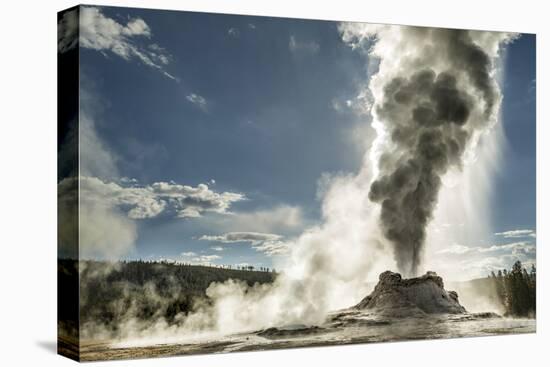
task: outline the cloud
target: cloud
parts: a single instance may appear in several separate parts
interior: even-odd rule
[[[214,246],[209,248],[211,249],[211,250],[220,252],[225,250],[224,249],[224,248],[220,246]]]
[[[233,27],[232,27],[230,28],[229,28],[227,33],[228,33],[229,36],[237,38],[240,34],[239,30]]]
[[[208,103],[206,99],[204,97],[194,93],[190,94],[186,96],[187,101],[188,101],[196,106],[204,112],[208,112]]]
[[[213,254],[209,255],[197,255],[196,253],[192,252],[185,252],[180,255],[184,258],[185,263],[186,262],[191,263],[199,265],[206,265],[210,264],[216,260],[222,259],[221,258],[221,256]]]
[[[108,201],[98,200],[87,200],[78,195],[79,184],[75,178],[65,178],[58,183],[58,200],[60,239],[60,256],[69,257],[115,259],[131,251],[137,236],[137,228],[136,224]],[[75,252],[78,247],[79,252]]]
[[[245,199],[244,195],[237,193],[212,191],[206,184],[200,184],[195,187],[168,182],[158,182],[148,185],[139,185],[135,179],[124,178],[113,182],[105,181],[97,177],[81,176],[79,180],[75,177],[68,177],[58,183],[59,216],[62,221],[59,226],[60,240],[60,257],[76,257],[75,247],[80,246],[80,256],[86,258],[95,258],[116,259],[132,251],[137,237],[137,220],[153,218],[163,215],[181,218],[196,218],[210,212],[226,215],[232,203]],[[78,211],[79,221],[71,220]]]
[[[470,247],[457,244],[453,244],[451,247],[443,249],[437,252],[439,254],[457,254],[459,255],[471,253],[483,253],[506,252],[511,252],[512,254],[523,253],[531,253],[536,251],[536,245],[532,243],[528,242],[514,242],[516,243],[503,244],[499,244],[488,246],[484,246]]]
[[[224,231],[230,232],[237,228],[241,231],[249,232],[278,233],[294,232],[302,230],[305,225],[305,221],[301,208],[297,206],[285,205],[279,205],[274,207],[265,209],[258,209],[253,211],[243,212],[236,212],[231,215],[217,218],[212,218],[212,225]]]
[[[253,248],[257,251],[261,252],[269,256],[282,255],[287,254],[290,250],[290,246],[288,243],[281,241],[267,241],[261,243],[257,245],[253,245]]]
[[[351,112],[359,116],[370,116],[370,112],[372,107],[372,97],[368,92],[362,91],[354,97],[350,98],[333,98],[331,101],[331,107],[336,111],[342,113],[347,112]]]
[[[536,245],[528,241],[521,241],[512,243],[496,244],[488,246],[478,246],[472,247],[455,244],[447,248],[435,252],[433,264],[448,271],[458,274],[458,278],[463,280],[488,276],[491,271],[495,271],[499,269],[509,269],[515,261],[519,260],[526,266],[536,263]]]
[[[289,39],[289,50],[293,52],[305,52],[313,54],[315,54],[320,51],[320,46],[317,42],[313,41],[298,41],[294,35],[291,35]]]
[[[289,245],[281,240],[282,236],[269,233],[247,232],[232,232],[220,235],[203,235],[198,240],[227,243],[251,243],[252,248],[269,256],[285,254],[289,251]]]
[[[281,238],[281,236],[273,234],[266,233],[250,232],[231,232],[221,235],[204,235],[199,238],[199,240],[216,241],[224,243],[248,242],[253,243],[259,243],[265,241],[272,241],[277,240]]]
[[[457,244],[453,244],[453,245],[447,248],[438,251],[439,254],[464,254],[472,251],[474,249],[473,248]]]
[[[532,243],[528,242],[518,242],[514,243],[506,244],[493,245],[489,247],[480,247],[476,250],[481,253],[507,252],[511,253],[511,255],[524,254],[535,253],[536,249],[536,245]]]
[[[173,182],[158,182],[148,185],[129,184],[127,179],[116,182],[108,182],[95,177],[82,176],[80,180],[80,187],[81,201],[90,202],[104,202],[126,213],[130,219],[143,219],[156,217],[163,213],[182,218],[200,217],[205,212],[227,213],[233,202],[244,200],[245,196],[239,193],[225,192],[220,193],[210,190],[206,184],[200,184],[196,187],[177,184]]]
[[[503,232],[495,233],[495,236],[500,236],[506,238],[524,238],[531,237],[535,238],[536,234],[533,230],[529,229],[518,229],[516,230],[512,230]]]
[[[115,178],[119,176],[117,165],[117,157],[111,150],[98,133],[96,125],[96,116],[102,112],[101,100],[94,95],[89,88],[93,83],[85,73],[81,73],[80,115],[78,134],[74,134],[66,145],[79,148],[79,171],[73,172],[67,177],[58,182],[58,210],[59,222],[58,226],[60,235],[59,246],[59,253],[60,257],[116,259],[132,251],[137,235],[137,228],[136,223],[110,201],[98,199],[94,200],[87,200],[80,195],[78,175]]]
[[[88,109],[83,107],[81,110],[79,123],[80,174],[86,176],[110,177],[114,177],[118,176],[118,171],[116,163],[117,157],[99,136],[97,130],[94,118],[88,113]],[[86,94],[82,93],[83,97]]]
[[[514,263],[519,260],[524,267],[528,268],[532,265],[536,265],[536,261],[535,257],[515,254],[505,254],[507,255],[490,256],[477,259],[460,261],[458,265],[464,271],[470,274],[470,278],[479,277],[485,277],[493,271],[496,271],[505,269],[510,270]]]
[[[151,29],[142,18],[132,18],[125,24],[120,23],[116,20],[105,16],[99,8],[93,7],[80,7],[80,19],[78,23],[77,10],[65,14],[58,24],[58,52],[63,53],[78,46],[100,52],[106,57],[109,52],[127,61],[135,59],[148,66],[159,71],[170,79],[177,80],[177,78],[167,72],[163,67],[169,64],[172,57],[166,50],[154,43],[145,46],[139,45],[145,40],[149,40],[152,35]]]
[[[59,20],[57,28],[58,28],[58,52],[63,53],[67,51],[75,48],[78,44],[78,27],[79,23],[78,12],[76,9],[64,13],[62,18]]]
[[[198,255],[194,252],[183,252],[182,251],[181,256],[186,257],[191,257],[196,256]]]

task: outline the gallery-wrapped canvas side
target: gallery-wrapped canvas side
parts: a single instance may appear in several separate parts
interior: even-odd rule
[[[75,7],[58,13],[58,104],[57,108],[58,124],[58,174],[57,178],[58,190],[58,300],[58,353],[69,358],[76,360],[80,359],[79,347],[80,343],[79,320],[79,226],[78,205],[79,143],[79,53],[78,42],[79,8]]]

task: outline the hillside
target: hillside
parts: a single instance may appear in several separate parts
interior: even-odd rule
[[[146,323],[153,323],[162,320],[170,324],[178,323],[177,315],[186,314],[201,302],[206,302],[206,290],[212,282],[223,282],[229,279],[241,280],[250,285],[268,283],[274,280],[276,273],[264,271],[238,270],[195,265],[137,261],[111,263],[95,261],[81,261],[79,265],[80,269],[80,307],[79,311],[68,305],[65,310],[63,300],[59,300],[61,313],[75,319],[75,313],[79,312],[81,325],[84,325],[83,331],[91,325],[95,328],[100,327],[113,332],[126,320],[137,319]],[[72,260],[58,260],[58,284],[60,288],[76,290],[74,281],[79,278],[76,262]]]

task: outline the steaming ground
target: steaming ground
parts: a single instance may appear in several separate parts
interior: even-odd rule
[[[302,325],[292,325],[266,333],[263,337],[257,333],[242,333],[216,338],[203,338],[172,344],[168,341],[162,344],[146,346],[135,345],[130,342],[114,344],[87,342],[81,344],[81,360],[86,361],[112,359],[145,358],[156,356],[169,356],[193,354],[218,353],[318,346],[417,340],[469,337],[529,333],[536,332],[536,322],[532,319],[485,319],[481,316],[475,317],[451,316],[453,317],[440,317],[420,321],[412,319],[395,322],[370,320],[363,317],[346,326],[318,329],[309,328]]]
[[[500,319],[432,318],[419,322],[370,320],[368,315],[356,315],[359,319],[340,326],[326,325],[329,312],[356,304],[373,286],[366,281],[388,269],[399,270],[409,277],[432,265],[425,255],[425,244],[440,200],[444,180],[451,172],[459,183],[463,178],[461,172],[470,165],[481,163],[475,159],[480,145],[490,136],[497,122],[501,97],[495,78],[500,46],[511,39],[512,35],[501,33],[376,25],[341,24],[339,28],[344,43],[379,59],[378,72],[372,76],[367,94],[373,97],[372,117],[377,136],[357,175],[332,176],[322,199],[322,223],[306,231],[290,245],[292,251],[275,283],[251,286],[234,280],[211,284],[206,293],[211,301],[183,318],[176,328],[160,321],[144,325],[130,317],[120,328],[119,340],[125,340],[120,346],[136,340],[149,344],[186,342],[182,344],[145,349],[106,348],[104,344],[88,344],[102,331],[90,330],[88,342],[84,348],[84,359],[92,359],[101,350],[101,358],[139,357],[141,353],[178,354],[290,347],[312,345],[485,335],[535,330],[533,321]],[[292,338],[259,336],[256,331],[290,326],[307,334],[289,332]]]
[[[117,359],[188,354],[213,353],[346,344],[479,336],[534,332],[537,328],[535,319],[504,318],[492,312],[471,313],[466,310],[459,302],[457,293],[445,290],[442,278],[431,271],[418,278],[402,279],[399,274],[386,271],[380,275],[378,284],[370,294],[354,306],[338,311],[330,312],[320,325],[288,324],[244,332],[221,335],[214,333],[198,333],[182,340],[173,335],[165,334],[163,338],[148,338],[142,335],[138,338],[110,341],[85,340],[81,345],[81,360]],[[493,281],[480,279],[485,286],[494,285]],[[475,288],[479,282],[473,283],[469,282],[469,286]],[[491,291],[486,287],[482,291]]]
[[[492,312],[473,313],[468,311],[460,304],[457,293],[445,290],[442,278],[430,271],[421,277],[404,279],[397,273],[386,271],[380,275],[378,284],[370,294],[354,306],[337,311],[330,312],[322,323],[317,325],[297,324],[288,324],[245,332],[233,333],[219,336],[214,333],[199,333],[187,338],[165,336],[157,340],[139,338],[114,341],[86,340],[81,345],[81,360],[117,359],[188,354],[213,353],[346,344],[479,336],[534,332],[537,328],[535,319],[504,318]],[[484,286],[494,285],[495,282],[484,280]],[[470,286],[474,288],[479,284],[470,282]]]

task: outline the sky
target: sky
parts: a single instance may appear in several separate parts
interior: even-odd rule
[[[365,90],[378,64],[342,41],[337,22],[106,7],[81,9],[80,27],[81,157],[82,192],[93,205],[89,215],[100,216],[94,198],[110,194],[109,215],[102,216],[119,227],[118,243],[103,246],[121,258],[154,260],[165,259],[193,263],[228,265],[249,264],[258,267],[275,267],[286,255],[292,239],[321,221],[321,200],[326,176],[357,173],[374,134],[369,109],[372,102]],[[500,169],[493,182],[491,214],[492,231],[488,242],[480,244],[451,244],[440,253],[466,257],[475,253],[480,273],[517,259],[534,263],[536,234],[535,159],[535,35],[522,35],[506,47],[502,70],[502,125],[505,138]],[[60,43],[60,52],[73,46],[68,43]],[[101,257],[101,250],[83,255]],[[507,260],[494,262],[495,255]]]

